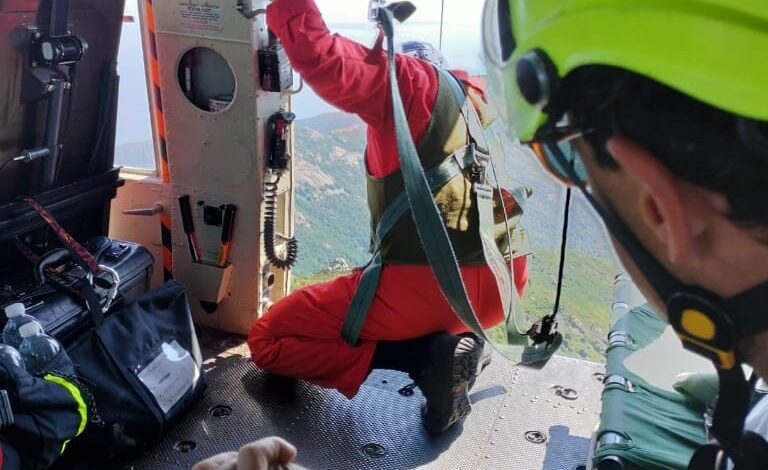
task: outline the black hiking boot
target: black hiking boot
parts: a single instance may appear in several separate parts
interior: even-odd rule
[[[427,430],[433,433],[442,433],[470,413],[471,407],[468,394],[468,384],[476,376],[482,353],[482,342],[473,335],[457,336],[446,333],[437,333],[430,339],[428,363],[416,381],[427,401],[422,410],[423,424]]]

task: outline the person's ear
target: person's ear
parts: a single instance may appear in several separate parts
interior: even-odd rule
[[[692,198],[690,185],[676,176],[648,151],[628,139],[620,137],[612,137],[607,143],[607,150],[628,176],[638,183],[637,201],[639,213],[648,230],[665,248],[667,261],[674,264],[686,264],[697,250],[696,240],[706,227],[705,219],[698,206]]]

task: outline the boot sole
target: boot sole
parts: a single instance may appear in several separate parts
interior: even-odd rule
[[[453,383],[451,389],[451,413],[447,421],[431,424],[429,419],[425,416],[424,424],[428,431],[435,433],[443,432],[449,428],[458,421],[466,417],[472,411],[468,393],[469,384],[477,374],[478,366],[482,353],[480,343],[471,337],[463,337],[456,345],[453,352],[452,371]]]
[[[483,345],[484,341],[480,340],[479,342],[482,346],[481,347],[481,358],[478,369],[477,369],[475,374],[470,380],[468,386],[468,390],[471,390],[474,386],[478,377],[490,364],[492,362],[493,354],[491,349],[488,349],[488,354],[485,354],[486,350],[486,345]]]

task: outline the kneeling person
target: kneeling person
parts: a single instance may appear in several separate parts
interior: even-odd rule
[[[252,327],[248,341],[255,364],[273,374],[303,379],[353,397],[372,369],[393,369],[409,373],[427,398],[422,421],[429,431],[442,432],[471,411],[467,391],[474,380],[483,349],[482,341],[468,331],[448,305],[429,267],[410,214],[406,212],[374,249],[383,266],[366,317],[359,330],[351,333],[344,325],[363,276],[362,269],[326,283],[305,287],[279,301]],[[344,111],[356,114],[367,124],[367,148],[365,156],[369,203],[374,234],[391,203],[404,192],[397,150],[385,52],[379,47],[370,49],[328,31],[313,0],[276,0],[266,9],[269,28],[280,38],[294,67],[319,96]],[[457,85],[483,121],[475,129],[489,123],[483,89],[465,74],[447,72],[444,56],[436,49],[426,43],[410,42],[396,58],[398,82],[411,129],[425,171],[453,157],[475,139],[454,92]],[[500,324],[504,316],[493,275],[485,263],[480,239],[477,207],[468,169],[447,182],[435,195],[462,268],[462,274],[471,301],[484,328]],[[518,291],[522,293],[527,277],[526,258],[518,257],[513,262]],[[509,213],[519,212],[519,205],[511,198],[504,198]]]

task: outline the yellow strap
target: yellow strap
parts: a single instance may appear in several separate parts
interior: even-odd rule
[[[88,420],[88,413],[86,404],[79,389],[71,382],[61,377],[47,373],[43,378],[47,381],[57,384],[63,387],[67,390],[78,405],[78,412],[80,416],[80,422],[76,436],[79,436],[85,430]]]

